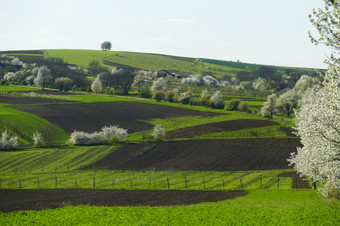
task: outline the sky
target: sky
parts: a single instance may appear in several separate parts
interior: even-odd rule
[[[324,46],[316,46],[309,41],[308,32],[317,33],[309,21],[308,15],[312,13],[312,8],[323,8],[323,0],[183,0],[53,0],[18,0],[14,1],[0,0],[0,19],[1,23],[0,36],[0,51],[13,50],[60,49],[90,49],[99,50],[102,42],[109,41],[113,44],[111,50],[168,54],[170,55],[228,60],[269,65],[320,68],[327,68],[323,62],[331,53],[330,49]]]

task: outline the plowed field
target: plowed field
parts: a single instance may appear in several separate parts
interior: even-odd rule
[[[4,212],[8,212],[20,210],[39,210],[63,207],[70,205],[83,205],[106,206],[164,206],[183,205],[194,204],[202,202],[214,202],[233,198],[246,195],[248,193],[244,191],[197,191],[167,190],[163,191],[157,190],[132,190],[112,190],[76,189],[78,190],[70,189],[0,189],[0,211]]]
[[[228,140],[187,140],[163,142],[150,142],[139,144],[132,144],[119,148],[104,158],[84,168],[87,169],[100,169],[123,170],[188,170],[211,171],[229,171],[252,170],[284,169],[289,167],[287,161],[291,153],[296,151],[296,147],[300,145],[299,139],[232,139]]]
[[[68,133],[78,130],[86,132],[92,132],[100,130],[102,127],[112,125],[118,125],[123,128],[128,130],[129,134],[130,133],[152,129],[153,125],[138,120],[146,120],[156,118],[163,118],[187,116],[213,116],[218,115],[215,113],[203,112],[165,106],[156,105],[132,102],[108,102],[106,103],[67,104],[54,104],[35,106],[31,105],[23,106],[14,106],[13,108],[35,114],[45,119],[58,126]]]

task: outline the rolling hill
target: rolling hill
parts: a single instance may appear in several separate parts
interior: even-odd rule
[[[262,65],[220,60],[183,57],[173,56],[161,54],[143,53],[120,51],[83,50],[59,49],[55,49],[53,50],[36,50],[14,51],[4,51],[0,52],[1,56],[3,54],[17,56],[25,62],[32,63],[42,61],[46,58],[61,58],[70,64],[82,67],[87,67],[92,60],[97,60],[102,65],[110,68],[117,67],[139,70],[149,70],[154,71],[167,70],[180,75],[192,75],[210,73],[220,79],[226,76],[235,76],[238,71],[248,71],[250,72],[258,69],[262,66],[269,66],[267,65]],[[288,69],[301,73],[307,74],[311,74],[315,73],[314,69],[308,68],[284,67],[274,67],[279,71],[284,71]]]

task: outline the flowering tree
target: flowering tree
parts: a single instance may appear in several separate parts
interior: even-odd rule
[[[162,77],[159,78],[155,81],[154,82],[152,86],[151,87],[151,91],[154,92],[157,90],[166,90],[167,88],[166,80]]]
[[[132,85],[132,89],[133,87],[136,91],[137,89],[138,94],[140,95],[143,90],[148,90],[148,83],[146,82],[144,74],[140,73],[138,73],[135,77],[133,82]]]
[[[51,72],[48,68],[47,66],[43,66],[39,68],[37,77],[34,80],[34,84],[38,86],[42,86],[43,90],[47,84],[51,82],[52,78]]]
[[[220,91],[216,91],[210,98],[210,99],[212,102],[214,106],[214,108],[221,109],[225,108],[224,107],[224,100],[221,92]]]
[[[94,81],[93,81],[91,85],[91,89],[92,91],[97,93],[100,92],[101,92],[101,91],[103,87],[102,88],[102,83],[99,76],[98,75]]]
[[[297,92],[296,93],[294,89],[293,90],[289,90],[278,97],[276,104],[277,110],[284,113],[289,117],[294,111],[297,108],[299,99]]]
[[[35,131],[33,134],[33,138],[34,144],[36,147],[40,147],[44,145],[44,140],[42,135],[39,131]]]
[[[14,136],[11,137],[7,130],[6,131],[2,133],[2,135],[0,139],[0,149],[9,149],[16,148],[18,145],[18,137]]]
[[[154,139],[158,140],[162,139],[165,135],[165,129],[160,125],[155,125],[154,128],[153,135]]]
[[[266,102],[265,101],[261,109],[261,113],[263,117],[272,118],[273,118],[273,114],[275,113],[276,109],[276,104],[277,96],[276,94],[272,94],[268,96]]]
[[[298,149],[297,154],[293,154],[289,162],[295,166],[297,171],[314,179],[325,183],[324,189],[321,189],[323,196],[339,196],[340,192],[340,67],[333,67],[326,73],[322,88],[316,87],[307,91],[303,96],[301,102],[301,109],[297,112],[295,121],[297,128],[297,134],[300,136],[303,147]]]
[[[293,154],[289,160],[292,165],[302,174],[324,183],[324,187],[320,189],[323,196],[340,198],[340,101],[340,69],[339,60],[333,55],[328,61],[329,68],[325,75],[321,86],[316,86],[305,93],[302,97],[300,110],[296,114],[296,118],[295,123],[297,127],[297,134],[300,136],[303,147],[298,149],[297,154]],[[316,39],[310,34],[312,42],[316,44],[322,43],[334,49],[337,55],[340,51],[340,0],[324,0],[325,5],[324,9],[313,10],[313,15],[310,15],[310,20],[319,33],[320,37]]]

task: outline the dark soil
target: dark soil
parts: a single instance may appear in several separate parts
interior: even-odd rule
[[[244,129],[263,127],[276,125],[278,124],[271,121],[265,120],[258,120],[244,119],[242,120],[236,120],[220,122],[201,125],[186,128],[168,132],[165,137],[165,139],[184,138],[191,138],[202,135],[208,133],[220,132]]]
[[[203,112],[179,108],[141,103],[131,102],[105,102],[107,103],[65,104],[52,104],[40,106],[12,106],[13,108],[35,114],[45,119],[58,126],[68,133],[70,133],[76,130],[87,132],[99,131],[102,127],[112,125],[118,125],[123,128],[128,130],[129,133],[148,130],[153,128],[153,125],[140,121],[156,118],[163,118],[187,116],[201,116],[205,117],[219,115],[215,113]]]
[[[131,144],[117,149],[102,159],[83,168],[85,169],[99,169],[122,170],[180,170],[213,171],[231,171],[254,170],[284,169],[289,168],[287,160],[292,152],[296,152],[296,147],[300,145],[299,139],[236,139],[224,140],[187,140],[163,142],[147,142],[140,144]]]
[[[292,184],[292,188],[299,189],[310,189],[309,183],[306,177],[301,177],[295,172],[287,172],[277,175],[280,177],[291,177],[293,180]]]
[[[55,103],[68,102],[63,100],[59,100],[44,98],[34,98],[20,97],[16,97],[0,96],[0,103],[13,104],[36,104],[51,103]]]
[[[108,206],[162,206],[185,205],[195,204],[203,202],[214,202],[233,198],[246,195],[248,193],[244,191],[194,191],[172,190],[116,190],[103,190],[81,189],[0,189],[0,211],[7,212],[22,210],[40,210],[79,205]]]

